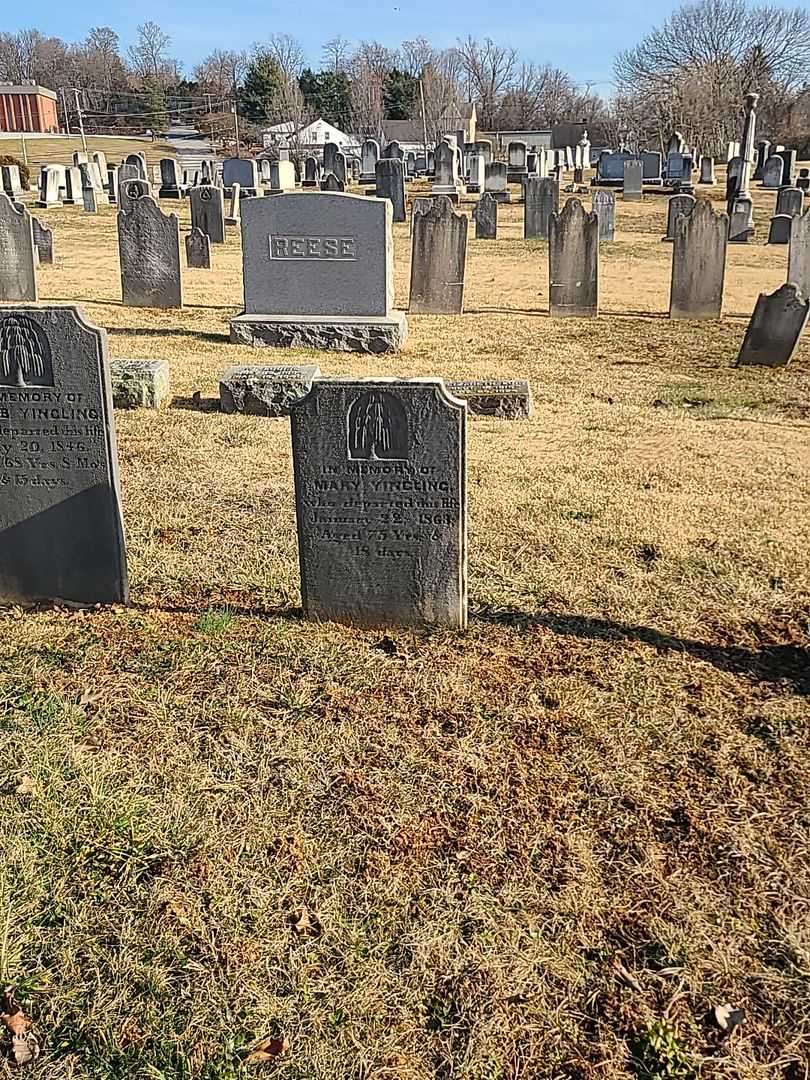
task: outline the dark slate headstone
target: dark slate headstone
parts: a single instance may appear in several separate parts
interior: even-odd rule
[[[786,214],[792,216],[798,215],[802,213],[803,205],[803,193],[798,187],[785,187],[780,189],[777,195],[775,211],[776,215]]]
[[[485,166],[485,191],[491,194],[499,203],[508,203],[511,199],[507,179],[507,167],[505,162],[497,161],[490,161]]]
[[[439,379],[337,379],[315,381],[309,394],[291,408],[291,423],[302,599],[305,617],[367,627],[466,627],[466,405],[449,395]]]
[[[25,207],[18,210],[7,195],[0,193],[0,301],[37,301],[36,262],[36,249],[34,243],[32,219]]]
[[[223,187],[232,188],[234,184],[238,184],[244,196],[248,192],[254,195],[259,185],[258,167],[255,161],[251,159],[232,157],[224,160],[222,169]]]
[[[697,200],[694,196],[685,194],[672,196],[668,201],[667,226],[666,234],[662,239],[666,241],[674,241],[675,235],[675,225],[678,217],[684,214],[690,214],[694,208]]]
[[[585,317],[598,315],[598,266],[599,220],[595,213],[587,213],[579,199],[570,198],[561,212],[552,214],[549,231],[549,295],[550,315],[557,317]]]
[[[489,239],[497,239],[498,210],[498,200],[489,192],[485,192],[480,198],[473,212],[475,223],[475,238],[484,240]]]
[[[776,214],[771,218],[770,222],[768,239],[767,243],[770,245],[785,245],[790,242],[792,215],[788,214]]]
[[[158,194],[159,198],[174,199],[179,199],[181,196],[181,187],[180,172],[178,164],[176,160],[172,158],[162,158],[159,163],[161,183]]]
[[[336,156],[340,151],[339,144],[332,142],[327,142],[324,144],[323,157],[323,173],[334,173]]]
[[[756,181],[762,180],[764,167],[768,157],[770,156],[770,151],[771,143],[766,140],[757,143],[756,158],[756,163],[752,178]]]
[[[321,191],[326,192],[343,192],[345,188],[344,182],[333,172],[328,172],[324,174],[320,187]]]
[[[391,202],[393,210],[393,222],[406,222],[404,178],[403,163],[399,158],[384,157],[378,160],[376,164],[376,194],[378,198],[386,198]]]
[[[117,472],[117,459],[105,332],[84,322],[76,306],[28,306],[0,307],[0,410],[3,483],[0,487],[0,603],[29,605],[44,601],[80,605],[128,602],[126,559]]]
[[[524,182],[524,239],[533,238],[548,239],[551,216],[559,210],[559,184],[557,180],[549,178],[529,177]]]
[[[403,160],[404,156],[404,152],[398,141],[394,140],[387,144],[382,155],[385,158]]]
[[[726,202],[735,199],[740,192],[740,186],[743,168],[743,159],[739,156],[734,156],[727,165],[726,182]]]
[[[772,294],[760,294],[736,362],[737,366],[754,365],[781,367],[788,364],[794,353],[810,315],[810,299],[805,299],[795,284],[791,282],[783,285]]]
[[[211,269],[210,252],[210,238],[198,228],[194,228],[186,235],[185,242],[187,266],[192,268]]]
[[[164,215],[154,199],[148,195],[135,200],[130,211],[119,211],[117,217],[123,305],[158,308],[182,308],[182,297],[178,219],[175,214]]]
[[[778,155],[782,158],[784,163],[783,178],[782,182],[784,186],[792,186],[794,182],[797,154],[797,150],[782,150],[778,151]]]
[[[291,405],[309,392],[314,379],[320,376],[320,369],[314,365],[242,365],[228,368],[219,379],[221,412],[277,417],[289,415]]]
[[[118,204],[119,210],[123,212],[129,211],[137,200],[151,195],[151,187],[148,181],[139,178],[133,179],[122,179],[119,174]]]
[[[595,190],[592,199],[592,211],[596,213],[599,220],[599,241],[613,242],[615,233],[615,193],[611,191]]]
[[[39,263],[43,265],[52,265],[54,261],[54,255],[53,234],[52,230],[45,228],[36,217],[32,216],[33,239],[36,250],[38,254]]]
[[[320,168],[318,160],[313,156],[308,156],[305,161],[304,166],[304,178],[302,182],[302,187],[309,188],[318,187],[320,179]]]
[[[209,184],[191,188],[189,196],[192,229],[196,228],[208,236],[211,244],[220,244],[225,242],[225,222],[223,189]]]
[[[641,151],[640,158],[642,165],[642,177],[644,181],[655,183],[660,183],[662,179],[662,156],[660,152],[648,151]]]
[[[412,249],[410,287],[410,312],[420,314],[459,314],[463,309],[463,299],[468,219],[465,214],[456,214],[448,197],[440,195],[434,198],[428,210],[414,216],[412,226]]]

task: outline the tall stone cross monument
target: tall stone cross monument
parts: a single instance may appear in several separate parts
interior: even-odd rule
[[[729,217],[729,242],[744,243],[754,237],[753,203],[749,189],[751,174],[755,161],[754,143],[756,127],[756,107],[759,97],[757,93],[748,93],[744,101],[745,117],[740,151],[741,163],[738,191],[729,201],[728,209]]]

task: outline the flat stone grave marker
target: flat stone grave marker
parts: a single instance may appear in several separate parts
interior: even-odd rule
[[[498,212],[498,202],[491,192],[485,192],[481,196],[473,211],[475,222],[475,238],[482,240],[497,240]]]
[[[804,297],[810,298],[810,209],[802,215],[792,218],[788,267],[788,282],[796,284]]]
[[[598,315],[598,262],[599,222],[596,213],[587,213],[579,199],[571,198],[566,202],[563,212],[552,214],[549,232],[549,292],[550,314],[555,317],[585,317]]]
[[[190,188],[189,198],[192,229],[197,228],[208,237],[211,244],[221,244],[225,242],[225,222],[223,192],[221,188],[209,184]]]
[[[289,415],[291,405],[309,392],[314,379],[320,377],[320,368],[314,365],[240,365],[228,368],[221,377],[219,385],[221,410],[225,413],[242,413],[261,416],[276,417]]]
[[[803,209],[803,192],[798,188],[785,187],[778,191],[775,210],[775,215],[780,215],[785,214],[793,216],[801,214]]]
[[[597,215],[599,222],[599,241],[613,242],[615,234],[615,195],[613,191],[595,190],[592,199],[592,209]]]
[[[130,409],[159,409],[168,404],[170,397],[170,371],[168,362],[163,359],[154,360],[123,358],[109,360],[108,366],[110,373],[113,403],[115,408]]]
[[[559,185],[557,180],[549,178],[529,177],[524,182],[524,238],[539,238],[548,241],[551,218],[559,209]]]
[[[450,394],[466,402],[469,415],[495,419],[514,420],[530,419],[533,412],[533,400],[528,380],[493,380],[444,380],[446,388]]]
[[[448,197],[438,196],[432,200],[430,208],[413,217],[412,230],[413,234],[410,285],[410,312],[420,314],[458,314],[462,312],[466,257],[468,219],[465,214],[456,214]]]
[[[0,301],[37,301],[36,261],[32,217],[24,207],[18,210],[7,195],[0,193]]]
[[[770,220],[768,240],[768,245],[786,245],[790,243],[792,215],[788,214],[776,214]]]
[[[191,268],[211,269],[210,253],[210,238],[198,228],[193,228],[185,237],[185,242],[187,266]]]
[[[85,322],[75,306],[26,306],[0,307],[0,416],[3,426],[2,465],[3,483],[0,487],[0,603],[25,605],[52,602],[87,605],[128,602],[127,569],[117,470],[117,455],[104,331]]]
[[[684,194],[680,195],[671,196],[668,201],[667,222],[667,228],[666,235],[661,239],[672,242],[675,238],[675,226],[679,216],[691,214],[697,201],[694,196]]]
[[[119,211],[117,217],[123,305],[166,309],[182,307],[182,294],[178,218],[175,214],[164,215],[154,198],[145,196],[136,200],[129,211]]]
[[[382,158],[377,161],[376,168],[376,196],[381,199],[386,199],[391,203],[394,222],[405,222],[406,216],[403,163],[399,158]]]
[[[291,407],[291,423],[302,600],[305,617],[365,627],[465,628],[467,615],[466,578],[466,404],[449,395],[440,379],[316,379],[308,395]]]
[[[795,284],[791,282],[783,285],[770,295],[763,293],[759,296],[740,351],[736,362],[737,366],[755,365],[778,367],[786,366],[792,357],[810,315],[810,299],[805,299]]]
[[[709,200],[697,200],[691,213],[678,216],[675,223],[670,302],[670,318],[693,319],[719,319],[722,311],[724,279],[729,223],[728,214],[722,213],[716,214]]]
[[[394,311],[392,209],[388,199],[369,199],[362,195],[294,192],[245,202],[242,224],[243,268],[245,312],[231,321],[231,340],[243,344],[310,347],[363,352],[386,352],[401,347],[408,333],[404,313]]]

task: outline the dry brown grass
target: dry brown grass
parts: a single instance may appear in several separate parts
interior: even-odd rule
[[[174,152],[172,146],[166,142],[134,137],[99,136],[88,134],[86,140],[88,151],[102,151],[111,165],[118,162],[132,152],[145,152],[149,166],[158,164],[161,157],[172,156]],[[36,170],[45,164],[72,164],[73,151],[83,151],[83,144],[79,135],[72,136],[36,137],[28,136],[24,142],[33,183],[36,179]],[[23,160],[23,147],[21,137],[3,132],[0,136],[0,154],[9,154]]]
[[[229,363],[281,359],[279,353],[226,345],[228,318],[240,308],[240,256],[234,229],[211,270],[185,272],[186,309],[164,313],[121,308],[112,212],[42,211],[55,231],[57,266],[40,270],[41,300],[78,300],[89,318],[109,328],[112,355],[168,357],[177,400],[164,414],[116,414],[134,603],[131,609],[78,614],[10,612],[1,618],[0,728],[5,736],[2,980],[17,985],[46,1048],[32,1079],[233,1080],[241,1053],[266,1035],[286,1037],[289,1049],[261,1072],[288,1080],[358,1077],[395,1080],[622,1080],[634,1076],[799,1080],[808,1076],[810,961],[810,768],[808,761],[810,562],[810,345],[784,371],[731,370],[756,293],[783,280],[787,248],[732,247],[723,323],[668,322],[669,245],[662,244],[666,199],[618,206],[618,236],[601,261],[603,315],[593,321],[548,319],[546,245],[520,239],[520,209],[506,208],[500,240],[470,244],[466,315],[411,318],[408,347],[396,357],[317,356],[324,373],[529,377],[537,408],[531,423],[471,422],[469,431],[471,628],[466,634],[391,634],[385,650],[379,634],[300,620],[288,423],[201,410]],[[747,1010],[742,1030],[724,1042],[704,1017],[726,1000]],[[398,303],[407,304],[408,226],[396,227]],[[35,779],[34,794],[14,794],[23,775]],[[774,195],[756,193],[760,224]],[[637,990],[616,975],[619,962],[636,977]],[[77,705],[88,687],[101,697]]]

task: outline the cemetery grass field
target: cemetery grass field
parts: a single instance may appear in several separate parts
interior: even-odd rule
[[[111,164],[132,153],[145,152],[149,166],[159,164],[160,158],[172,153],[172,147],[164,141],[154,141],[141,137],[132,138],[111,136],[99,136],[88,134],[86,140],[89,152],[100,151],[104,153]],[[39,167],[50,164],[70,162],[74,151],[83,151],[83,144],[80,136],[36,136],[27,135],[25,143],[32,181],[36,183]],[[0,136],[0,155],[12,155],[23,161],[22,140],[17,134],[2,132]]]
[[[262,350],[228,345],[228,321],[242,306],[238,230],[212,249],[213,271],[184,271],[185,310],[161,312],[121,307],[113,209],[92,217],[75,208],[37,211],[54,233],[57,265],[39,269],[40,301],[78,302],[90,320],[108,328],[111,356],[169,359],[175,399],[163,413],[116,413],[133,605],[115,610],[0,614],[0,721],[3,737],[0,963],[43,1046],[30,1080],[226,1080],[252,1075],[291,1080],[630,1080],[807,1080],[810,1057],[810,513],[810,337],[787,369],[731,368],[757,295],[783,282],[788,248],[763,245],[775,194],[755,189],[758,242],[730,248],[723,322],[669,322],[665,196],[617,206],[617,241],[601,250],[599,319],[550,320],[546,243],[522,240],[520,206],[502,207],[498,241],[469,243],[464,316],[411,318],[407,348],[391,358]],[[369,632],[300,619],[289,422],[217,412],[218,375],[232,363],[318,361],[324,374],[530,378],[536,400],[533,420],[468,422],[470,626],[466,633]],[[395,225],[398,307],[408,305],[409,225]],[[723,1003],[745,1010],[743,1025],[725,1039],[708,1014]]]

